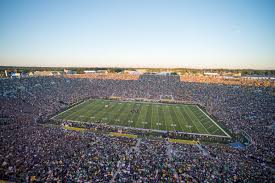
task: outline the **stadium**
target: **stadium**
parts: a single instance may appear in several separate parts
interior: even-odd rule
[[[0,183],[275,183],[275,23],[274,19],[275,0],[39,0],[0,0]]]
[[[71,75],[4,79],[0,79],[1,109],[1,165],[0,174],[1,180],[12,182],[46,182],[51,181],[74,182],[198,182],[205,180],[212,182],[247,182],[272,182],[272,162],[274,149],[273,132],[271,127],[275,106],[275,100],[271,87],[261,87],[224,84],[209,84],[194,82],[187,82],[177,75],[161,75],[155,74],[141,74],[134,78],[130,75],[110,74]]]

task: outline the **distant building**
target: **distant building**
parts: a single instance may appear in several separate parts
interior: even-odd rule
[[[12,73],[11,76],[11,78],[20,78],[20,73]]]
[[[64,74],[77,74],[77,72],[75,71],[64,69]]]
[[[16,73],[18,72],[16,70],[12,71],[8,70],[5,70],[5,77],[14,78],[19,78],[20,77],[20,73]]]
[[[108,70],[85,70],[84,73],[87,74],[95,74],[93,73],[107,74],[108,72]]]
[[[12,72],[7,70],[5,70],[5,76],[7,77],[11,77]]]
[[[222,76],[223,79],[232,80],[239,80],[239,77],[231,76]]]
[[[97,72],[94,70],[85,70],[84,73],[87,74],[93,74]]]
[[[240,77],[241,75],[241,73],[225,72],[224,73],[223,71],[222,76],[229,76]]]
[[[97,70],[96,73],[107,74],[108,72],[108,70]]]
[[[25,78],[23,77],[28,77],[30,75],[28,73],[22,72],[20,75],[20,77]]]
[[[219,76],[219,73],[208,72],[204,72],[204,75],[207,76]]]
[[[57,75],[61,75],[65,73],[62,71],[52,71],[52,75],[56,76]]]
[[[60,71],[36,71],[32,74],[35,76],[51,76],[60,75],[63,73]]]
[[[237,77],[241,77],[242,75],[242,73],[233,73],[233,76]]]
[[[146,73],[147,71],[147,69],[137,69],[135,70],[142,74]]]
[[[138,75],[143,74],[139,72],[134,70],[124,70],[123,73],[124,73],[132,75]]]
[[[170,75],[173,73],[171,72],[159,72],[161,73],[157,73],[157,75],[161,75],[165,76]]]
[[[252,75],[253,76],[249,76],[241,77],[245,79],[258,80],[275,80],[275,77],[260,76],[256,76]]]
[[[34,73],[33,72],[29,72],[28,75],[30,77],[34,76]]]

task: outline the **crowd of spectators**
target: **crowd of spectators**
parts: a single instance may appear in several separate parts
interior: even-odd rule
[[[216,84],[235,85],[249,86],[268,87],[275,87],[275,81],[273,77],[273,79],[269,79],[267,78],[263,79],[259,78],[260,79],[255,78],[243,77],[237,77],[219,76],[201,76],[191,75],[185,74],[187,75],[181,75],[181,81],[188,82],[205,83]]]
[[[251,156],[258,158],[265,162],[270,162],[274,161],[275,144],[274,141],[274,129],[272,129],[272,124],[274,123],[275,107],[275,97],[272,93],[273,89],[269,88],[248,87],[244,87],[228,85],[216,85],[192,83],[182,83],[181,86],[183,92],[178,99],[183,99],[197,102],[206,107],[207,111],[214,116],[220,121],[233,133],[239,133],[243,131],[249,135],[252,139],[253,146],[249,146]]]
[[[275,99],[272,88],[256,87],[247,87],[232,85],[222,85],[180,82],[179,76],[158,76],[144,75],[138,80],[123,80],[80,78],[48,77],[40,77],[16,79],[0,79],[0,145],[1,149],[0,156],[0,179],[16,182],[147,182],[270,182],[274,181],[272,174],[274,163],[274,132],[271,127],[275,113]],[[199,103],[202,106],[229,130],[232,134],[243,132],[247,133],[251,138],[251,145],[242,150],[219,144],[193,145],[173,144],[165,139],[130,139],[123,137],[112,137],[102,133],[94,132],[78,132],[65,130],[62,126],[40,125],[38,121],[46,121],[53,115],[71,105],[90,98],[117,96],[123,98],[146,98],[159,100],[161,95],[172,95],[175,100]]]

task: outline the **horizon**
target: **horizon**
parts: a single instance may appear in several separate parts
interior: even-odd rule
[[[179,69],[196,70],[233,70],[235,71],[240,70],[240,71],[244,70],[261,71],[275,71],[275,69],[259,69],[241,68],[200,68],[182,67],[124,67],[100,66],[102,67],[96,66],[68,66],[70,67],[62,66],[22,66],[4,65],[0,65],[0,69],[1,67],[14,68],[64,68],[62,69],[71,68],[91,68],[95,69],[93,68],[113,69],[117,68],[122,69],[161,69],[161,70],[165,69],[169,70],[167,69],[175,70]]]
[[[31,67],[101,67],[112,68],[116,67],[125,68],[157,68],[220,69],[228,69],[239,70],[243,69],[262,70],[275,70],[275,39],[274,35],[275,25],[274,16],[275,2],[271,0],[244,0],[240,1],[234,0],[181,1],[175,0],[169,1],[127,1],[123,0],[117,1],[89,1],[85,0],[77,1],[66,1],[62,0],[54,1],[16,0],[12,1],[4,0],[0,2],[0,23],[2,27],[0,35],[0,66]]]

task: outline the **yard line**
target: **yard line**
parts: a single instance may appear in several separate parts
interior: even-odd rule
[[[101,110],[104,106],[104,104],[103,106],[101,102],[93,105],[92,103],[92,106],[86,109],[84,112],[85,119],[81,119],[82,121],[86,120],[84,121],[89,121],[92,119],[89,117],[94,116],[96,116],[97,113],[101,111]],[[76,118],[78,119],[79,117],[77,116]],[[86,115],[87,114],[89,115]],[[94,119],[95,121],[95,118]]]
[[[125,103],[122,105],[118,105],[120,104],[116,103],[116,109],[118,110],[114,110],[117,112],[111,113],[109,114],[113,114],[113,117],[110,118],[113,119],[114,123],[112,124],[116,124],[118,121],[116,120],[120,120],[118,118],[120,115],[123,109],[126,105],[124,105]],[[120,124],[120,121],[119,122]]]
[[[109,125],[110,121],[109,114],[112,114],[113,110],[116,109],[116,106],[112,104],[111,103],[110,101],[108,104],[108,106],[111,106],[107,108],[109,109],[108,110],[106,109],[101,111],[104,111],[104,113],[101,113],[98,117],[98,118],[103,119],[103,118],[107,118],[108,119],[103,121],[106,123],[106,121]]]
[[[175,121],[174,120],[171,113],[170,108],[171,110],[171,106],[168,106],[167,113],[166,117],[167,115],[167,119],[170,118],[169,122],[170,120],[170,124],[169,125],[171,126],[169,126],[171,129],[172,132],[172,128],[175,132],[177,130],[175,129],[179,126],[176,124],[175,123],[177,122]],[[177,126],[174,126],[175,124]]]
[[[176,113],[181,116],[180,119],[182,119],[181,122],[184,122],[185,126],[185,128],[183,128],[187,130],[185,130],[183,131],[191,132],[196,130],[191,130],[195,128],[194,124],[193,126],[191,122],[187,122],[190,120],[186,119],[187,116],[183,115],[183,114],[180,107],[178,105],[175,109]],[[191,126],[191,128],[188,127],[186,128],[186,126]]]
[[[168,127],[166,126],[168,126],[166,122],[167,122],[166,119],[167,114],[166,116],[167,112],[166,114],[166,107],[165,106],[161,106],[164,116],[164,120],[166,131],[169,131]]]
[[[132,120],[133,122],[132,127],[135,127],[136,123],[138,123],[138,118],[140,114],[140,112],[138,112],[134,114]],[[138,109],[138,111],[141,111],[141,105],[137,105],[137,102],[136,105]]]
[[[146,116],[146,121],[149,123],[146,125],[147,129],[151,129],[152,127],[152,109],[153,111],[152,107],[153,109],[152,105],[149,105],[148,110]]]
[[[92,104],[91,108],[86,108],[88,109],[83,112],[82,113],[85,118],[82,120],[88,121],[92,118],[89,117],[93,116],[95,117],[100,111],[99,108],[103,108],[104,104],[102,104],[102,100],[100,103],[96,104],[97,105]],[[99,112],[97,112],[98,110]]]
[[[151,128],[149,129],[153,129],[153,119],[155,106],[152,105],[152,109],[151,120]]]
[[[181,131],[185,131],[184,130],[181,125],[181,122],[178,117],[177,114],[174,109],[176,109],[174,107],[170,109],[173,111],[173,112],[175,116],[177,123],[179,126],[181,130]]]
[[[137,124],[135,124],[135,127],[139,126],[137,127],[141,128],[140,126],[141,124],[142,128],[144,128],[144,124],[141,122],[145,122],[145,118],[146,116],[145,115],[147,110],[145,109],[148,108],[144,105],[141,105],[141,110],[140,110],[137,122]]]
[[[187,109],[193,117],[193,119],[197,121],[199,125],[203,127],[204,131],[205,130],[209,135],[210,133],[201,122],[193,112],[194,111],[190,109],[190,107],[187,108]]]
[[[187,121],[190,121],[192,127],[193,126],[196,130],[195,132],[200,133],[200,131],[197,126],[196,123],[194,123],[192,119],[189,115],[187,111],[185,109],[186,106],[181,106],[180,109],[182,110],[180,110],[183,116],[186,116],[188,118]]]
[[[105,104],[104,107],[102,109],[104,112],[104,109],[108,111],[105,115],[104,113],[104,117],[107,118],[108,124],[114,124],[114,121],[112,120],[116,119],[114,117],[115,111],[119,110],[120,108],[115,102],[111,102],[108,104],[112,106],[109,110],[105,109]]]
[[[127,112],[129,108],[127,104],[128,103],[122,103],[122,107],[120,111],[119,112],[119,116],[118,114],[117,118],[120,119],[119,123],[122,123],[124,126],[126,122],[127,125],[128,121],[123,121],[123,119],[126,119],[121,117],[124,116],[125,112],[126,114],[126,110]]]
[[[79,108],[75,111],[74,112],[69,114],[69,115],[62,119],[71,119],[69,120],[73,119],[77,119],[79,117],[79,113],[87,110],[88,107],[88,109],[93,107],[94,103],[94,102],[89,101],[87,107],[86,105],[84,106],[79,106]],[[98,103],[96,100],[95,103]]]
[[[159,131],[159,125],[160,127],[159,122],[159,116],[158,111],[159,113],[159,107],[157,106],[158,107],[154,109],[156,109],[156,113],[157,115],[156,116],[157,120],[156,121],[156,125]],[[157,125],[157,123],[158,123],[158,124]]]
[[[166,130],[165,126],[166,128],[165,123],[162,110],[162,106],[159,106],[158,109],[158,119],[159,117],[158,123],[160,123],[160,125],[158,125],[161,129],[165,131]]]
[[[102,110],[101,110],[97,113],[94,115],[92,115],[96,118],[94,119],[100,119],[102,115],[103,114],[107,111],[109,110],[107,109],[106,108],[105,106],[110,104],[111,103],[107,101],[103,103],[101,103],[102,107]]]
[[[134,115],[133,114],[131,111],[134,107],[136,104],[131,102],[130,102],[126,105],[128,105],[127,110],[128,111],[130,111],[125,114],[126,117],[125,120],[127,122],[127,126],[132,126],[130,125],[134,122],[133,121],[132,119]],[[131,123],[128,122],[131,121]]]

